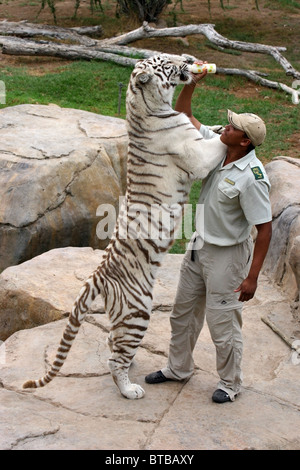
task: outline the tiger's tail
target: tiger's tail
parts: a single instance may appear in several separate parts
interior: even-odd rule
[[[23,385],[23,389],[32,388],[37,388],[45,386],[55,378],[59,372],[65,361],[80,327],[84,320],[87,312],[92,302],[97,295],[101,293],[99,285],[100,283],[100,278],[98,270],[96,270],[85,283],[80,292],[74,304],[56,354],[56,357],[50,369],[45,376],[37,380],[32,380],[26,381]]]

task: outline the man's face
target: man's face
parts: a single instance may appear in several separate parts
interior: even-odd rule
[[[220,139],[223,143],[229,147],[236,147],[240,145],[244,146],[249,144],[249,140],[245,135],[244,131],[237,129],[232,126],[232,124],[225,125],[225,129],[222,134]]]

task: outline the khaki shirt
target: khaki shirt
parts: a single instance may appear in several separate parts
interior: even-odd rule
[[[203,240],[208,243],[221,246],[230,246],[241,243],[247,239],[251,232],[252,226],[272,221],[272,212],[269,197],[270,183],[262,163],[257,158],[254,149],[244,157],[223,167],[224,160],[203,180],[202,187],[198,203],[196,219],[196,230]],[[217,135],[202,124],[200,131],[204,138],[213,138]]]

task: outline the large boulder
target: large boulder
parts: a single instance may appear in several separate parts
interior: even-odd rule
[[[299,302],[300,278],[300,160],[283,156],[275,158],[265,166],[272,186],[270,196],[273,219],[272,223],[273,233],[268,253],[264,263],[263,271],[282,291],[287,298],[287,303],[284,307],[275,303],[273,307],[264,317],[264,321],[279,334],[284,341],[294,348],[299,345],[300,333],[300,319]]]
[[[118,212],[119,196],[125,192],[126,183],[127,134],[124,120],[99,115],[79,110],[61,108],[55,105],[20,105],[0,110],[0,136],[1,140],[0,157],[0,272],[7,267],[23,262],[53,248],[69,246],[89,246],[100,249],[105,247],[109,240],[99,240],[96,232],[99,219],[97,208],[102,204],[112,204]]]
[[[33,327],[61,319],[70,312],[73,304],[85,279],[95,270],[102,257],[102,251],[86,247],[86,248],[69,247],[51,250],[21,264],[7,268],[0,274],[0,340],[4,340],[14,332],[19,330]]]
[[[264,265],[264,271],[288,294],[292,301],[296,301],[299,296],[300,279],[299,274],[300,269],[299,265],[300,261],[299,243],[300,237],[300,159],[285,157],[277,157],[265,166],[266,170],[271,183],[270,200],[271,200],[273,220],[273,234],[269,249]]]

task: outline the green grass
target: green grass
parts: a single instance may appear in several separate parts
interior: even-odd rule
[[[126,89],[132,69],[105,62],[87,61],[79,61],[60,67],[54,72],[38,76],[32,74],[33,68],[19,67],[2,67],[0,75],[0,80],[4,81],[6,89],[6,104],[0,107],[29,103],[47,104],[54,103],[62,107],[80,109],[109,116],[126,118],[125,99]],[[250,82],[240,77],[221,76],[209,76],[196,88],[193,99],[193,112],[200,122],[210,125],[227,123],[227,108],[231,109],[237,112],[252,112],[261,116],[267,123],[267,138],[263,146],[257,149],[258,157],[265,163],[277,155],[284,155],[289,146],[288,138],[299,130],[299,107],[292,104],[291,97],[282,92],[278,92],[257,86],[257,96],[243,97],[237,96],[236,89],[247,88]],[[201,183],[195,183],[190,194],[190,203],[195,205],[198,199]],[[187,239],[177,241],[170,251],[174,253],[181,253],[185,251]],[[120,115],[118,111],[119,82],[123,84]],[[181,89],[177,89],[175,99]]]
[[[271,9],[277,9],[284,8],[284,9],[293,11],[300,8],[300,2],[295,0],[271,0],[273,1],[266,2],[266,6]]]
[[[125,105],[125,95],[131,69],[102,62],[91,62],[79,61],[63,67],[58,71],[54,73],[50,73],[40,76],[31,75],[29,69],[8,67],[1,70],[0,79],[5,82],[6,90],[6,106],[12,106],[27,103],[32,104],[36,103],[43,104],[54,103],[62,107],[81,109],[105,115],[123,117],[124,119],[126,114]],[[123,83],[121,111],[119,116],[118,108],[119,83]]]
[[[207,90],[199,88],[195,91],[193,103],[193,111],[195,116],[202,122],[208,124],[222,124],[227,122],[227,109],[231,109],[238,113],[247,112],[252,112],[259,115],[266,122],[267,128],[267,137],[263,146],[257,148],[258,157],[265,162],[280,154],[288,148],[287,138],[299,130],[299,107],[292,104],[290,95],[287,96],[282,92],[266,89],[261,89],[257,95],[257,99],[252,97],[248,98],[241,98],[234,95],[234,85],[238,80],[246,89],[248,81],[241,78],[226,77],[226,80],[222,81],[215,85],[213,90]],[[218,81],[217,77],[213,77],[213,81]]]
[[[192,222],[193,232],[195,229],[195,214],[196,206],[198,201],[201,188],[201,181],[196,181],[192,186],[189,197],[189,201],[188,203],[192,205]],[[187,245],[189,241],[189,237],[184,232],[184,220],[182,223],[182,232],[183,236],[179,239],[175,241],[174,245],[170,248],[170,253],[177,254],[181,254],[185,252],[186,250]],[[189,227],[187,227],[188,229],[189,231]]]

